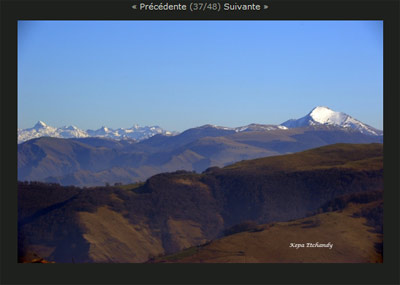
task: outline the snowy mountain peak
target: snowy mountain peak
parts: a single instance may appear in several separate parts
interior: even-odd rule
[[[331,114],[335,112],[331,109],[325,106],[318,106],[311,110],[312,111],[308,114],[312,115],[312,114],[316,115],[321,114]]]
[[[314,121],[320,124],[327,124],[342,125],[350,116],[347,115],[341,112],[336,112],[327,107],[319,106],[315,108],[309,113],[309,115],[313,120]]]
[[[35,125],[34,127],[35,129],[46,128],[47,126],[44,122],[39,120]]]
[[[383,132],[372,127],[354,118],[349,115],[342,112],[337,112],[327,107],[323,106],[316,106],[310,113],[303,117],[298,119],[292,119],[280,124],[286,127],[291,128],[303,127],[317,125],[332,125],[359,131],[364,134],[371,135],[383,135]]]
[[[312,109],[310,113],[314,112],[315,111],[319,112],[322,111],[330,111],[334,112],[333,110],[326,106],[316,106],[316,107]]]
[[[309,115],[313,120],[314,121],[320,124],[330,124],[341,125],[349,116],[345,114],[340,112],[336,112],[326,107],[319,106],[315,108],[309,113]]]
[[[69,126],[65,126],[61,128],[64,130],[79,130],[76,126],[71,125]]]

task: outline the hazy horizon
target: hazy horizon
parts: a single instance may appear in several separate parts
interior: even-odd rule
[[[289,119],[297,119],[306,115],[316,106],[326,106],[335,111],[343,112],[377,129],[383,130],[383,21],[18,21],[18,128],[30,128],[39,120],[55,127],[74,125],[84,130],[97,129],[103,126],[111,128],[129,128],[136,124],[140,126],[158,126],[171,131],[182,131],[189,128],[209,124],[230,127],[244,126],[252,123],[267,124],[280,124]]]

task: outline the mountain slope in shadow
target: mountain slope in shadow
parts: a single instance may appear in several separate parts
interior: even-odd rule
[[[383,239],[381,228],[383,223],[383,211],[382,192],[373,192],[369,192],[374,199],[362,202],[355,200],[339,210],[332,210],[305,218],[294,220],[253,226],[228,236],[208,242],[202,245],[195,246],[174,254],[150,259],[148,263],[383,263],[382,249]],[[349,198],[359,198],[363,195],[353,195]]]
[[[184,171],[158,174],[141,183],[117,186],[81,188],[75,187],[64,187],[57,184],[20,182],[18,186],[19,230],[19,240],[20,256],[32,251],[49,261],[66,262],[144,262],[153,256],[175,253],[191,246],[198,245],[220,237],[226,229],[245,221],[251,221],[258,224],[281,222],[302,218],[337,197],[354,193],[363,193],[383,190],[383,144],[337,144],[288,155],[276,156],[239,162],[222,168],[212,167],[200,174]]]

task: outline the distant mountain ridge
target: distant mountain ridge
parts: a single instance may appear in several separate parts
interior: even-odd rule
[[[364,129],[369,127],[342,113],[338,113],[324,107],[318,107],[305,117],[285,126],[254,124],[236,128],[231,128],[213,125],[206,125],[186,130],[178,134],[168,134],[161,129],[135,126],[130,131],[118,129],[114,130],[104,127],[96,131],[88,131],[84,133],[72,126],[57,129],[40,122],[34,127],[37,138],[18,144],[18,179],[22,181],[38,181],[55,182],[64,185],[94,186],[109,183],[130,183],[142,181],[158,173],[181,170],[201,172],[210,167],[223,167],[238,161],[298,152],[317,147],[338,143],[383,143],[382,132],[374,129]],[[123,131],[131,136],[123,136]],[[135,135],[141,139],[131,139]]]
[[[115,139],[133,139],[138,141],[146,139],[158,134],[167,135],[165,136],[177,134],[178,133],[165,130],[158,126],[147,126],[141,127],[135,124],[132,128],[122,128],[114,129],[103,126],[97,130],[93,130],[89,129],[85,131],[75,126],[65,126],[58,128],[50,126],[39,120],[34,127],[25,129],[18,129],[18,144],[28,140],[36,138],[45,137],[68,138],[76,138],[99,137]]]
[[[130,128],[122,128],[114,129],[103,126],[97,130],[82,130],[75,126],[65,126],[58,128],[50,126],[39,120],[34,127],[25,129],[18,129],[18,144],[35,138],[44,137],[69,138],[79,138],[98,137],[115,139],[119,140],[124,139],[133,139],[137,141],[145,140],[156,135],[171,136],[179,134],[179,132],[165,130],[158,126],[147,126],[141,127],[136,124]],[[310,126],[322,125],[340,127],[346,129],[355,130],[363,134],[375,136],[382,136],[384,132],[361,122],[344,113],[334,111],[327,107],[318,106],[305,116],[299,119],[290,119],[279,125],[267,124],[251,124],[233,128],[208,124],[206,125],[186,130],[185,132],[204,128],[235,132],[260,131],[265,131],[286,130],[290,128],[298,128]]]
[[[188,130],[178,135],[172,136],[156,135],[148,139],[137,142],[130,140],[115,140],[107,138],[76,138],[68,139],[44,137],[30,140],[18,145],[18,179],[22,181],[40,181],[55,182],[65,185],[72,185],[91,186],[117,182],[130,183],[144,180],[158,173],[182,170],[201,172],[210,167],[216,166],[222,167],[238,161],[297,152],[316,147],[338,143],[383,143],[383,137],[363,134],[357,131],[334,126],[319,125],[300,128],[234,132],[234,130],[218,129],[212,126],[205,126]]]
[[[171,136],[179,134],[179,132],[173,131],[167,131],[158,126],[148,126],[142,127],[135,125],[131,128],[122,128],[114,129],[103,126],[96,130],[89,129],[85,131],[75,126],[65,126],[58,128],[50,126],[39,120],[34,127],[25,129],[18,129],[18,144],[22,143],[29,140],[42,137],[48,137],[63,138],[67,139],[72,138],[87,138],[94,137],[107,138],[116,140],[131,139],[138,141],[146,140],[156,135]],[[254,124],[233,128],[226,127],[208,124],[201,126],[189,129],[183,132],[192,132],[193,130],[212,129],[217,132],[224,131],[235,133],[235,132],[258,131],[269,131],[281,129],[287,129],[287,127],[279,125],[272,125]]]

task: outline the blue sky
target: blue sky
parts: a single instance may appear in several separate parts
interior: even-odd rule
[[[278,124],[288,119],[304,116],[314,107],[320,105],[344,112],[374,127],[383,129],[383,21],[18,21],[18,128],[32,127],[39,119],[52,126],[75,125],[83,129],[96,129],[104,125],[112,128],[129,127],[135,124],[144,125],[158,125],[166,129],[179,131],[206,124],[213,124],[231,127],[246,125],[251,123]]]

